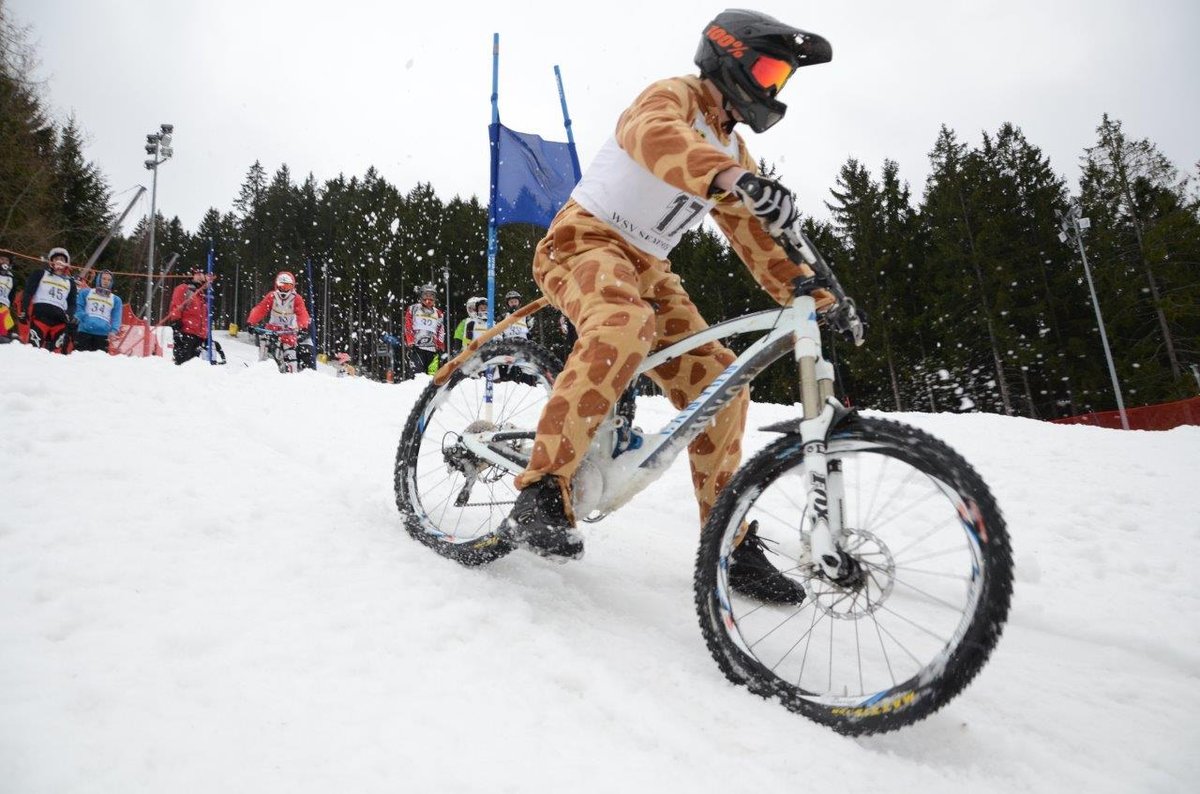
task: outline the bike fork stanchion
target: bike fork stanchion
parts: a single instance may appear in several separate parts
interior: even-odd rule
[[[826,456],[826,440],[835,415],[835,401],[831,400],[833,375],[832,366],[820,356],[820,332],[816,317],[815,301],[809,294],[796,297],[795,356],[799,370],[800,388],[804,420],[800,424],[801,436],[804,447],[804,471],[807,499],[806,514],[809,526],[805,527],[814,560],[829,577],[835,579],[843,574],[843,558],[838,545],[842,535],[841,486],[840,461],[834,461],[832,467]],[[834,494],[837,504],[830,510],[830,474],[836,478]]]

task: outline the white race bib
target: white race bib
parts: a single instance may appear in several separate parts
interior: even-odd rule
[[[97,290],[92,290],[85,301],[85,312],[88,317],[96,317],[102,320],[107,324],[111,325],[111,321],[114,305],[112,294],[104,295],[99,294]]]
[[[295,292],[287,293],[286,298],[281,298],[277,290],[274,297],[268,322],[279,327],[293,330],[297,328],[297,319],[295,315]]]
[[[0,277],[0,306],[9,306],[9,295],[13,286],[13,279],[11,275],[3,274]]]
[[[589,212],[610,225],[635,247],[657,258],[665,258],[679,241],[684,232],[699,225],[715,205],[715,201],[682,191],[655,176],[621,149],[615,137],[609,137],[572,193],[572,198]],[[736,160],[740,159],[738,138],[732,136],[725,145],[699,115],[693,125],[709,144]]]
[[[412,325],[414,332],[436,333],[438,329],[438,320],[436,315],[432,316],[414,313]]]
[[[71,286],[68,278],[47,272],[43,274],[33,300],[33,304],[42,303],[56,306],[66,312]]]

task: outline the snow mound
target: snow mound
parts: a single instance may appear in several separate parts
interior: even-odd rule
[[[588,529],[588,558],[562,567],[519,553],[481,570],[466,570],[433,554],[404,534],[392,499],[392,462],[403,421],[426,379],[390,386],[313,371],[288,377],[252,360],[223,367],[79,354],[64,358],[12,344],[0,348],[0,778],[12,792],[753,791],[839,789],[939,792],[1184,791],[1200,776],[1200,587],[1195,573],[1200,544],[1200,428],[1129,433],[984,415],[902,415],[962,451],[991,485],[1010,525],[1017,567],[1013,615],[991,662],[964,694],[924,723],[881,737],[847,740],[725,682],[703,644],[692,605],[691,576],[698,521],[684,460],[623,511]],[[664,400],[644,399],[640,422],[653,427],[671,413]],[[755,404],[751,429],[791,415],[787,407]],[[748,455],[772,438],[752,430]]]

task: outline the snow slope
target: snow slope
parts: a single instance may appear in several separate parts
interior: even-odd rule
[[[698,528],[685,461],[680,460],[659,484],[613,518],[588,528],[588,555],[562,567],[519,553],[481,570],[467,570],[434,555],[403,533],[391,493],[392,456],[405,415],[423,383],[390,386],[310,372],[282,377],[269,363],[220,367],[91,355],[53,356],[18,345],[0,349],[0,792],[766,791],[875,790],[937,792],[1194,791],[1200,771],[1200,486],[1200,428],[1132,434],[985,415],[905,415],[958,448],[992,485],[1012,531],[1018,577],[1011,620],[992,661],[964,694],[924,723],[878,738],[846,739],[726,683],[705,649],[692,606],[691,569]],[[664,400],[641,401],[641,423],[652,427],[668,412]],[[786,416],[783,406],[754,405],[751,428]],[[750,433],[749,452],[767,443],[767,434]]]

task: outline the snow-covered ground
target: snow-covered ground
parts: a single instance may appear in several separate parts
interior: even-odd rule
[[[403,420],[423,381],[390,386],[310,372],[284,377],[230,340],[231,366],[43,353],[18,345],[0,346],[0,789],[7,792],[792,791],[1049,792],[1196,791],[1200,765],[1200,428],[1128,433],[983,415],[906,415],[960,450],[991,484],[1013,533],[1017,578],[1011,619],[992,660],[966,692],[925,722],[883,737],[846,739],[726,682],[703,646],[692,604],[691,569],[698,528],[685,461],[618,515],[588,529],[588,557],[560,567],[519,552],[485,569],[467,570],[436,556],[403,533],[391,493],[392,459]],[[646,427],[667,415],[666,402],[647,398],[638,408]],[[754,405],[751,428],[788,415],[782,406]],[[767,434],[750,433],[749,452],[767,443]]]

